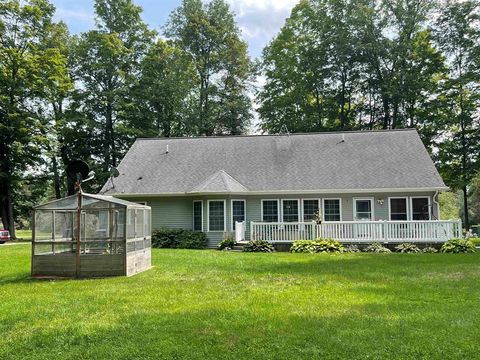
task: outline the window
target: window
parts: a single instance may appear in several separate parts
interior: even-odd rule
[[[282,199],[282,204],[283,222],[298,222],[299,220],[299,200],[297,199]]]
[[[408,220],[407,205],[407,198],[389,198],[389,204],[390,220]]]
[[[278,200],[262,200],[262,221],[265,222],[278,222],[279,220],[278,204]]]
[[[201,201],[193,201],[193,231],[203,231],[203,201],[199,200]]]
[[[411,202],[412,220],[430,220],[430,213],[429,198],[427,197],[412,197]]]
[[[341,199],[323,199],[324,221],[341,221]]]
[[[208,218],[209,222],[208,231],[225,231],[225,200],[208,200]]]
[[[353,204],[354,208],[354,220],[366,221],[373,220],[373,199],[369,198],[354,198]]]
[[[303,221],[305,222],[315,221],[319,212],[319,200],[317,199],[304,199],[303,202]]]
[[[246,203],[245,200],[232,200],[232,230],[235,230],[235,223],[237,222],[241,222],[245,221],[245,207]]]

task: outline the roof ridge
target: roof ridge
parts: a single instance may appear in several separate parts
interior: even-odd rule
[[[136,137],[136,141],[147,141],[160,140],[164,141],[173,140],[182,140],[205,139],[247,138],[252,137],[270,137],[297,136],[320,135],[350,134],[373,134],[377,133],[400,132],[404,132],[413,131],[417,132],[417,129],[413,128],[403,128],[401,129],[387,129],[365,130],[351,130],[337,131],[303,132],[284,134],[256,134],[234,135],[225,135],[203,136],[198,136],[166,137],[137,138]]]

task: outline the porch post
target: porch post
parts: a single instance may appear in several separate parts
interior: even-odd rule
[[[386,242],[388,241],[387,229],[387,225],[386,220],[383,220],[382,225],[382,233],[383,241]]]

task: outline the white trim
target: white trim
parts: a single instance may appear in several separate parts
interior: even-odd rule
[[[153,193],[112,193],[107,195],[120,198],[125,197],[150,197],[169,196],[202,195],[221,195],[225,196],[230,195],[244,196],[249,195],[269,195],[304,194],[352,194],[359,193],[357,194],[366,193],[393,193],[424,192],[447,191],[451,189],[447,187],[427,187],[423,188],[388,188],[366,189],[338,189],[294,190],[283,190],[261,191],[251,191],[222,193],[214,192],[209,193],[175,192]]]
[[[277,222],[280,222],[280,214],[279,203],[280,203],[279,199],[261,199],[261,220],[263,223],[263,205],[264,201],[276,201],[277,203]]]
[[[225,232],[227,228],[226,215],[227,210],[226,207],[226,200],[224,199],[211,199],[207,200],[207,232]],[[223,202],[224,206],[224,225],[223,230],[215,230],[211,231],[210,228],[209,210],[209,206],[210,202]]]
[[[230,203],[231,221],[231,231],[235,231],[233,227],[234,226],[233,213],[233,203],[234,201],[243,202],[244,204],[244,218],[245,224],[247,219],[246,212],[246,199],[231,199]]]
[[[284,222],[284,212],[283,207],[284,201],[296,201],[297,203],[297,221],[295,222],[300,222],[301,220],[301,212],[300,203],[300,199],[296,198],[284,198],[286,199],[281,199],[281,215],[280,219]]]
[[[361,221],[356,219],[357,212],[356,205],[356,201],[359,200],[367,200],[371,202],[371,219],[368,221],[375,221],[375,204],[374,206],[375,201],[374,197],[353,197],[353,220],[356,221]]]
[[[338,221],[343,221],[342,206],[342,198],[322,198],[322,210],[323,208],[322,215],[322,221],[325,221],[325,200],[339,200],[339,204],[340,220]]]
[[[192,220],[192,229],[193,231],[197,231],[199,230],[195,230],[195,214],[194,209],[195,209],[194,205],[196,202],[200,202],[201,204],[201,230],[199,231],[203,232],[204,230],[204,211],[203,200],[193,200],[192,205],[192,215],[193,219]]]
[[[318,204],[318,210],[321,215],[322,213],[322,202],[321,198],[301,198],[301,215],[300,220],[304,222],[305,221],[304,216],[304,200],[316,200]]]
[[[432,218],[431,198],[430,196],[411,196],[409,199],[409,203],[411,211],[410,218],[410,220],[416,221],[418,220],[413,220],[413,199],[428,199],[428,211],[429,219],[427,220],[431,220]]]
[[[405,221],[410,219],[410,212],[408,196],[401,196],[397,197],[388,197],[388,219],[389,221],[393,221],[391,218],[391,207],[390,200],[393,199],[405,199],[406,204],[406,208],[407,216],[406,220],[395,220],[398,221]]]

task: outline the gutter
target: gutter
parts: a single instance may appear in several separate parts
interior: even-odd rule
[[[403,193],[410,192],[414,193],[423,192],[429,192],[434,191],[436,195],[441,191],[446,191],[450,189],[447,187],[440,187],[436,188],[395,188],[373,189],[345,189],[301,190],[281,190],[259,191],[227,192],[177,192],[155,193],[109,193],[110,196],[127,197],[148,197],[171,196],[196,196],[221,195],[226,196],[233,195],[240,196],[263,195],[285,195],[308,194],[353,194],[370,193],[374,194],[379,193]]]

